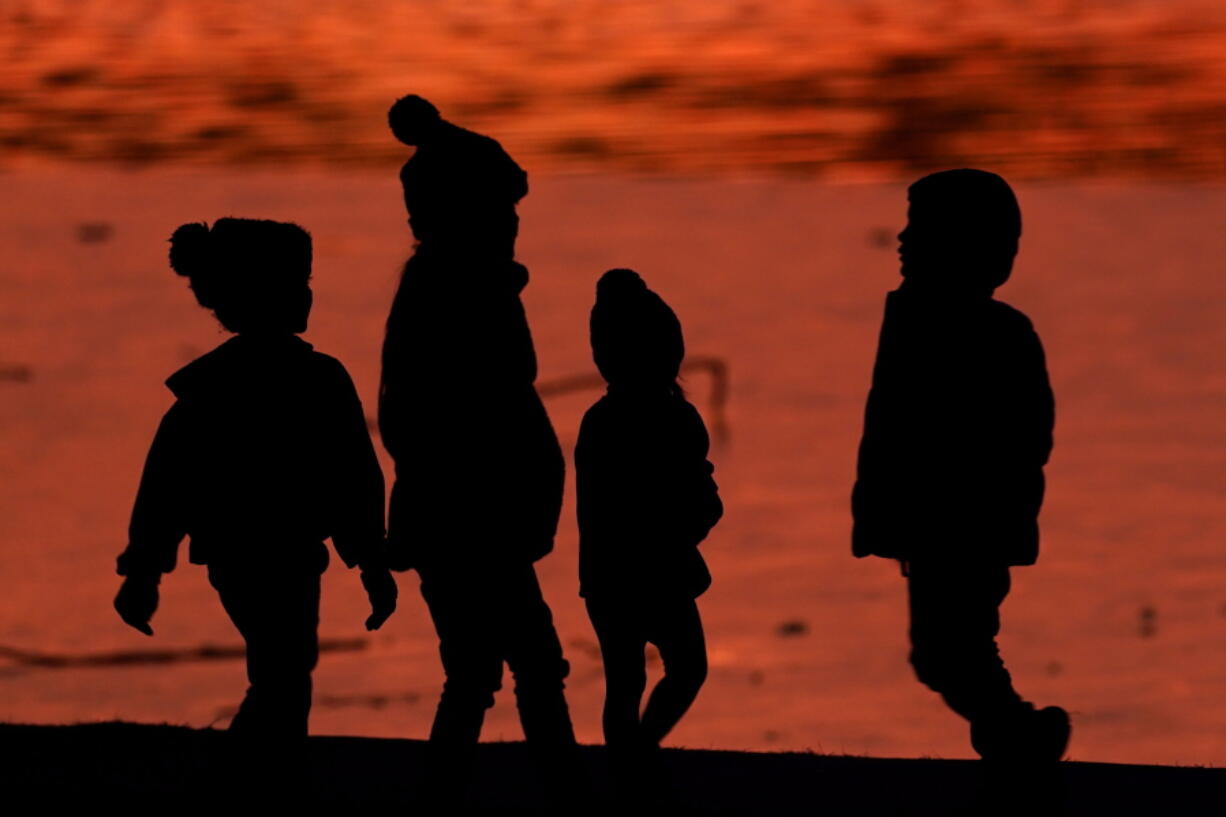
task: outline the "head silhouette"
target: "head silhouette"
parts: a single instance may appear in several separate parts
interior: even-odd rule
[[[309,284],[312,260],[311,236],[297,224],[255,219],[223,218],[214,222],[211,228],[205,223],[187,223],[176,229],[170,240],[169,264],[175,272],[188,278],[199,305],[211,310],[226,329],[236,333],[299,333],[305,331],[313,298]]]
[[[411,146],[417,146],[430,139],[442,121],[438,109],[431,103],[419,95],[407,95],[396,100],[388,111],[388,124],[394,136],[400,141]]]
[[[654,292],[649,289],[638,274],[629,269],[615,269],[604,273],[597,285],[597,295],[590,319],[590,335],[594,359],[601,374],[610,385],[662,386],[674,391],[684,355],[684,343],[680,322],[671,308]]]
[[[924,176],[909,187],[908,223],[898,237],[902,276],[913,286],[944,293],[989,295],[1010,277],[1021,233],[1021,215],[1017,199],[1006,181],[994,173],[972,169],[955,169]]]

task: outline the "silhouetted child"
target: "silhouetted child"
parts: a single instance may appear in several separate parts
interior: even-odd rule
[[[439,251],[449,254],[479,255],[511,259],[518,226],[516,205],[528,192],[527,175],[495,140],[445,121],[431,103],[416,94],[400,98],[388,111],[389,126],[398,140],[417,149],[399,173],[411,230],[420,244],[417,253]]]
[[[632,270],[609,270],[599,282],[589,330],[595,363],[608,384],[607,393],[584,415],[575,452],[577,480],[581,591],[602,651],[607,684],[602,726],[616,774],[631,785],[637,775],[650,775],[654,751],[695,700],[708,672],[704,636],[696,600],[712,581],[698,547],[723,513],[708,454],[708,434],[697,410],[686,400],[677,382],[684,353],[682,330],[676,315]],[[665,671],[640,716],[640,706],[646,685],[646,645],[657,646]]]
[[[357,393],[344,366],[296,336],[306,330],[311,303],[311,236],[295,224],[223,217],[212,225],[184,224],[171,237],[170,265],[187,278],[198,301],[236,336],[179,370],[166,381],[177,399],[163,419],[150,449],[131,519],[128,547],[118,559],[118,573],[126,577],[114,604],[124,621],[150,636],[160,577],[174,568],[180,540],[190,536],[190,561],[208,566],[209,579],[247,645],[248,692],[230,727],[233,732],[264,738],[306,737],[311,699],[311,673],[316,663],[320,577],[329,559],[323,541],[329,537],[346,566],[360,566],[373,609],[366,628],[377,629],[395,609],[396,586],[384,563],[384,484]]]
[[[970,723],[972,744],[983,758],[1011,763],[1056,762],[1064,754],[1071,731],[1067,714],[1057,706],[1039,710],[1019,696],[998,653],[999,607],[1010,589],[1010,567],[1035,563],[1038,551],[1037,519],[1044,492],[1043,470],[1052,446],[1054,406],[1040,341],[1025,315],[991,296],[1010,276],[1021,232],[1020,208],[1006,181],[994,174],[965,168],[928,175],[909,187],[908,225],[899,236],[902,285],[888,296],[859,455],[858,476],[853,495],[853,554],[899,559],[909,583],[911,662],[918,677]]]
[[[388,118],[396,137],[419,148],[401,173],[412,228],[419,242],[405,266],[390,312],[383,350],[379,419],[382,442],[395,463],[396,475],[389,506],[389,553],[395,570],[416,569],[436,632],[446,678],[430,734],[424,801],[439,809],[462,807],[485,715],[502,683],[504,664],[511,669],[523,732],[554,800],[574,806],[586,782],[564,692],[569,667],[534,565],[552,550],[562,504],[565,466],[560,444],[535,386],[538,362],[520,294],[528,281],[528,269],[513,260],[516,225],[515,203],[527,192],[526,176],[493,140],[444,123],[430,103],[412,95],[394,103]]]

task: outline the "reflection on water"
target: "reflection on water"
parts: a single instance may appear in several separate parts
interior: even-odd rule
[[[779,0],[626,0],[473,0],[461,4],[415,0],[217,0],[0,0],[0,165],[61,158],[152,162],[380,164],[400,159],[403,151],[384,131],[387,102],[410,89],[424,93],[462,123],[496,134],[534,168],[612,168],[642,172],[771,171],[858,177],[894,177],[937,166],[981,164],[1018,176],[1114,175],[1195,178],[1226,174],[1226,9],[1205,0]]]
[[[551,416],[569,459],[583,413],[594,399],[587,319],[598,274],[619,264],[641,268],[681,315],[692,360],[726,361],[728,442],[711,454],[728,514],[702,548],[716,581],[701,601],[710,651],[711,678],[671,741],[676,745],[902,756],[969,756],[965,725],[916,680],[907,662],[905,587],[895,564],[850,557],[848,500],[885,291],[897,282],[897,256],[883,235],[906,211],[903,185],[828,185],[795,180],[645,180],[595,175],[582,178],[540,178],[524,202],[518,252],[532,272],[525,297]],[[246,684],[236,634],[202,568],[184,563],[164,580],[153,640],[125,627],[109,607],[119,581],[114,571],[151,434],[172,399],[163,378],[226,337],[166,264],[166,236],[181,222],[230,212],[298,221],[313,231],[315,307],[307,340],[345,362],[368,409],[374,409],[384,321],[409,242],[396,173],[197,171],[58,168],[6,174],[0,206],[0,367],[23,368],[26,376],[0,379],[0,646],[0,721],[58,723],[105,719],[223,725]],[[1226,377],[1224,190],[1206,185],[1018,185],[1027,225],[1017,271],[1001,295],[1033,318],[1046,346],[1059,409],[1039,564],[1016,572],[1001,643],[1019,689],[1035,701],[1066,706],[1077,720],[1072,755],[1080,760],[1226,764],[1226,509]],[[361,629],[369,608],[357,576],[336,564],[325,574],[320,635],[347,648],[325,651],[316,674],[315,733],[424,738],[442,681],[436,636],[413,573],[401,576],[401,610],[376,634]],[[537,564],[572,670],[566,687],[580,740],[599,743],[603,682],[599,649],[578,592],[577,535],[571,481],[554,553]],[[719,379],[710,366],[685,375],[692,401],[715,429]],[[509,678],[484,732],[490,740],[520,735]],[[110,224],[106,241],[80,241],[80,224]]]

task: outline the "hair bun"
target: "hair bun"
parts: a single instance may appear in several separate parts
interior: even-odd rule
[[[207,222],[186,223],[176,229],[169,240],[170,244],[169,259],[170,266],[178,275],[192,277],[198,274],[205,268],[210,235]]]
[[[603,274],[597,285],[597,297],[614,297],[645,293],[647,289],[645,282],[637,273],[629,269],[620,268],[610,270]]]

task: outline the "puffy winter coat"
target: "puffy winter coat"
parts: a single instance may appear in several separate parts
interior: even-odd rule
[[[328,561],[323,539],[331,538],[340,557],[349,567],[381,554],[384,535],[384,484],[356,390],[342,364],[294,335],[266,337],[238,335],[183,368],[166,381],[177,400],[163,418],[149,452],[131,520],[128,546],[119,559],[119,574],[167,572],[175,567],[178,544],[190,536],[190,562],[241,569],[247,565],[323,571]]]
[[[1038,516],[1044,493],[1044,468],[1052,448],[1054,404],[1041,343],[1026,315],[990,297],[943,297],[905,286],[887,296],[871,390],[868,398],[853,497],[853,551],[856,556],[874,555],[907,560],[934,557],[1012,565],[1032,564],[1038,556]]]

